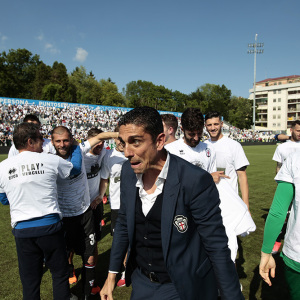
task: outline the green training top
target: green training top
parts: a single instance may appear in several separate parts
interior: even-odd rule
[[[265,225],[263,243],[261,251],[265,253],[271,253],[275,242],[283,226],[287,213],[290,204],[293,200],[295,192],[294,185],[290,183],[282,181],[278,181],[278,184],[271,207]],[[289,258],[282,253],[281,255],[286,265],[298,272],[300,272],[300,263],[293,260]]]

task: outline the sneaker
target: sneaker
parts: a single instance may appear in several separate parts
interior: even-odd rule
[[[101,290],[99,286],[94,286],[91,291],[91,295],[95,295],[100,293],[100,289]]]
[[[278,242],[276,241],[273,248],[272,253],[273,254],[277,254],[278,253],[281,246],[281,242]]]
[[[104,225],[105,227],[105,222],[102,218],[101,223],[102,228]]]
[[[69,283],[70,285],[75,283],[77,282],[77,278],[75,272],[74,265],[70,264],[69,265]]]
[[[103,204],[106,204],[108,201],[107,196],[105,194],[103,197]]]
[[[117,285],[118,287],[122,287],[126,285],[125,278],[125,271],[123,271],[122,274],[121,278],[118,282]]]

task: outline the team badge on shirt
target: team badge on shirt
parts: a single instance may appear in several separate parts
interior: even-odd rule
[[[180,155],[184,155],[185,154],[184,150],[179,150]]]
[[[175,216],[173,224],[175,225],[178,231],[178,232],[183,233],[187,231],[188,227],[188,219],[185,217],[181,215],[176,215],[178,216]]]
[[[211,152],[209,148],[208,148],[204,151],[206,151],[206,156],[209,157],[211,156]]]

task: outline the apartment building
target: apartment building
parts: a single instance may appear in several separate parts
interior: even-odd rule
[[[256,83],[256,125],[256,130],[272,130],[278,132],[282,132],[291,127],[291,122],[300,118],[300,75],[293,75],[289,76],[265,79]],[[253,88],[249,90],[250,95],[249,98],[252,102],[254,97]]]

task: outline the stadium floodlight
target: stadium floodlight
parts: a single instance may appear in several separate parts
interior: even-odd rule
[[[248,48],[254,48],[247,51],[248,54],[253,54],[254,52],[254,74],[253,93],[253,130],[255,130],[255,118],[256,100],[256,54],[261,54],[265,51],[262,49],[256,49],[264,47],[264,43],[257,43],[257,38],[258,34],[256,34],[255,37],[255,43],[250,43],[248,44]]]

